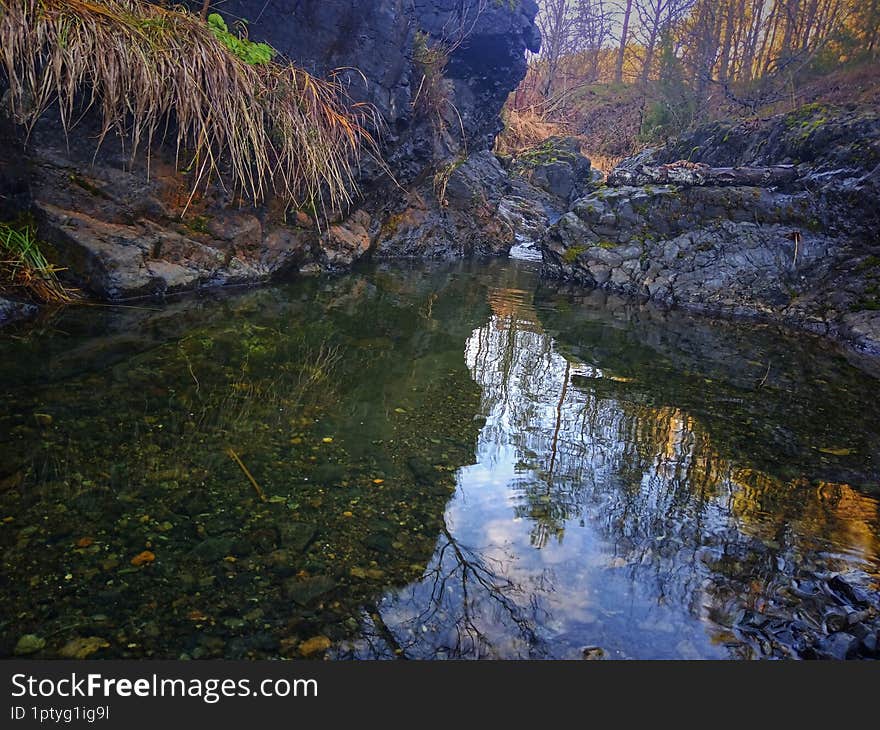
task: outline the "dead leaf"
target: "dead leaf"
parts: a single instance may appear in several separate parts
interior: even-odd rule
[[[835,448],[825,447],[818,449],[821,453],[838,456],[845,456],[849,455],[853,453],[853,449],[843,448]]]
[[[156,558],[155,554],[149,550],[145,550],[131,559],[131,564],[136,567],[139,567],[146,564],[154,562]]]

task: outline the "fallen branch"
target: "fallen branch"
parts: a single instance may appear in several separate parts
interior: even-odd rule
[[[740,186],[773,187],[793,182],[797,176],[795,168],[789,165],[762,167],[711,167],[705,164],[681,161],[657,166],[639,164],[632,167],[619,166],[609,174],[607,184],[614,186],[626,185],[675,184],[689,186]]]

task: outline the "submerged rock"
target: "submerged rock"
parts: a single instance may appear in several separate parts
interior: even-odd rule
[[[46,639],[33,634],[27,634],[20,637],[15,646],[13,652],[17,656],[24,656],[36,653],[42,650],[46,645]]]
[[[33,304],[0,297],[0,326],[16,321],[26,319],[33,316],[37,313],[39,308]]]
[[[305,606],[313,603],[318,599],[334,590],[337,584],[335,580],[328,576],[316,576],[307,578],[297,578],[291,579],[285,582],[285,594],[287,598],[300,605]]]

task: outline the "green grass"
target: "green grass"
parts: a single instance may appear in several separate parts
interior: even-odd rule
[[[30,226],[17,226],[7,223],[0,222],[0,288],[11,290],[42,302],[49,303],[69,302],[74,298],[72,293],[58,280],[57,273],[59,269],[48,261],[42,252],[33,230]]]

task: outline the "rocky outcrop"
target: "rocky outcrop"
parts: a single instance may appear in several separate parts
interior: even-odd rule
[[[508,168],[514,178],[522,178],[549,197],[549,204],[565,209],[575,200],[584,195],[595,181],[590,160],[582,154],[579,140],[572,137],[551,137],[540,144],[518,154],[509,161]]]
[[[229,0],[216,9],[229,18],[246,18],[250,40],[269,42],[283,55],[316,74],[345,74],[353,100],[372,103],[382,118],[383,164],[365,158],[361,172],[361,196],[352,208],[326,222],[307,210],[290,210],[278,199],[255,206],[216,184],[199,187],[193,195],[189,175],[177,167],[174,151],[158,145],[146,159],[131,160],[122,140],[107,139],[96,153],[94,143],[100,131],[94,118],[87,114],[67,138],[50,110],[27,138],[7,120],[0,120],[0,214],[8,219],[25,212],[33,215],[56,263],[66,268],[69,280],[92,296],[113,300],[166,294],[214,286],[248,284],[301,271],[346,268],[365,256],[447,257],[505,253],[513,243],[512,228],[496,215],[509,182],[489,150],[501,125],[500,110],[507,96],[526,72],[525,49],[537,50],[540,40],[533,21],[538,7],[530,0],[514,3],[468,0],[461,1]],[[417,41],[442,51],[436,105],[428,112],[416,104],[426,70],[414,56]]]
[[[501,159],[510,176],[510,185],[498,208],[498,215],[513,229],[518,248],[517,254],[525,258],[540,258],[537,246],[549,227],[568,209],[571,203],[587,193],[603,178],[602,173],[592,170],[590,160],[581,153],[579,140],[569,137],[551,137],[535,147],[522,151],[514,157]]]
[[[880,248],[873,233],[876,228],[880,150],[877,143],[880,121],[876,115],[845,110],[825,120],[816,107],[756,123],[709,126],[666,148],[648,151],[626,162],[608,177],[611,183],[675,180],[676,185],[620,185],[601,188],[582,198],[551,228],[542,243],[545,275],[657,302],[715,314],[775,319],[835,338],[860,351],[880,355]],[[686,146],[694,159],[678,163]]]
[[[425,182],[410,190],[405,203],[399,211],[387,213],[376,235],[375,252],[376,257],[409,257],[436,258],[505,254],[514,243],[514,231],[498,214],[499,206],[509,184],[507,177],[494,155],[487,150],[450,163]]]
[[[35,315],[38,311],[38,307],[30,303],[12,300],[0,297],[0,326],[20,320],[26,319]]]

